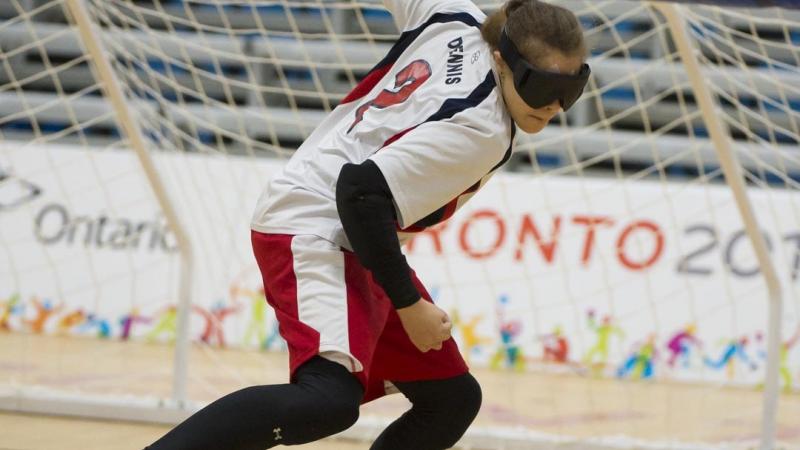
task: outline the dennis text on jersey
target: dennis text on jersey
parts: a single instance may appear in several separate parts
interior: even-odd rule
[[[445,81],[447,85],[450,85],[460,83],[463,70],[463,56],[464,50],[462,37],[458,37],[448,42],[447,77]]]

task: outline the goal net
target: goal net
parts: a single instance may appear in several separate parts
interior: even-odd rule
[[[417,235],[403,250],[439,305],[453,317],[455,339],[484,387],[484,409],[462,443],[470,449],[595,448],[747,448],[776,437],[784,448],[800,448],[800,193],[800,10],[789,8],[746,8],[746,1],[701,5],[628,1],[555,1],[576,13],[586,32],[593,75],[581,100],[537,135],[518,134],[514,153],[504,170],[448,221]],[[398,35],[391,17],[379,2],[356,0],[9,0],[0,6],[0,408],[173,423],[203,404],[242,386],[286,382],[287,359],[272,311],[268,308],[249,242],[249,218],[262,187],[325,116],[387,52]],[[726,147],[739,166],[772,268],[760,264],[731,185],[722,170]],[[343,437],[368,440],[408,406],[400,395],[365,405],[360,422]],[[769,357],[777,359],[778,395],[763,394]],[[711,109],[703,106],[696,78],[711,92]],[[783,307],[779,318],[770,318],[770,299]],[[503,2],[475,2],[489,14]],[[768,336],[779,330],[779,344],[770,349]],[[762,410],[778,400],[777,415]],[[676,16],[684,33],[665,17]]]

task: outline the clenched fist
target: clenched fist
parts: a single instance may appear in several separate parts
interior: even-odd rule
[[[414,345],[422,352],[426,352],[432,349],[439,350],[442,348],[442,343],[451,337],[452,324],[446,312],[442,310],[432,303],[424,299],[421,299],[410,306],[396,310],[398,314],[405,330]]]

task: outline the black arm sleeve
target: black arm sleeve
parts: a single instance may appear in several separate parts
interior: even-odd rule
[[[338,213],[345,233],[362,265],[370,271],[389,297],[396,309],[412,305],[421,297],[411,278],[411,270],[401,250],[396,231],[394,207],[391,192],[378,166],[370,159],[361,164],[345,164],[341,170],[337,181],[336,192],[336,201]]]

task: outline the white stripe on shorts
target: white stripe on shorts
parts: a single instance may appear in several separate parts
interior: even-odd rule
[[[344,255],[338,246],[329,241],[313,235],[298,235],[293,238],[291,243],[294,271],[297,283],[298,320],[320,333],[320,344],[319,353],[325,358],[341,364],[353,372],[363,371],[363,365],[350,353],[348,327],[348,313]]]

